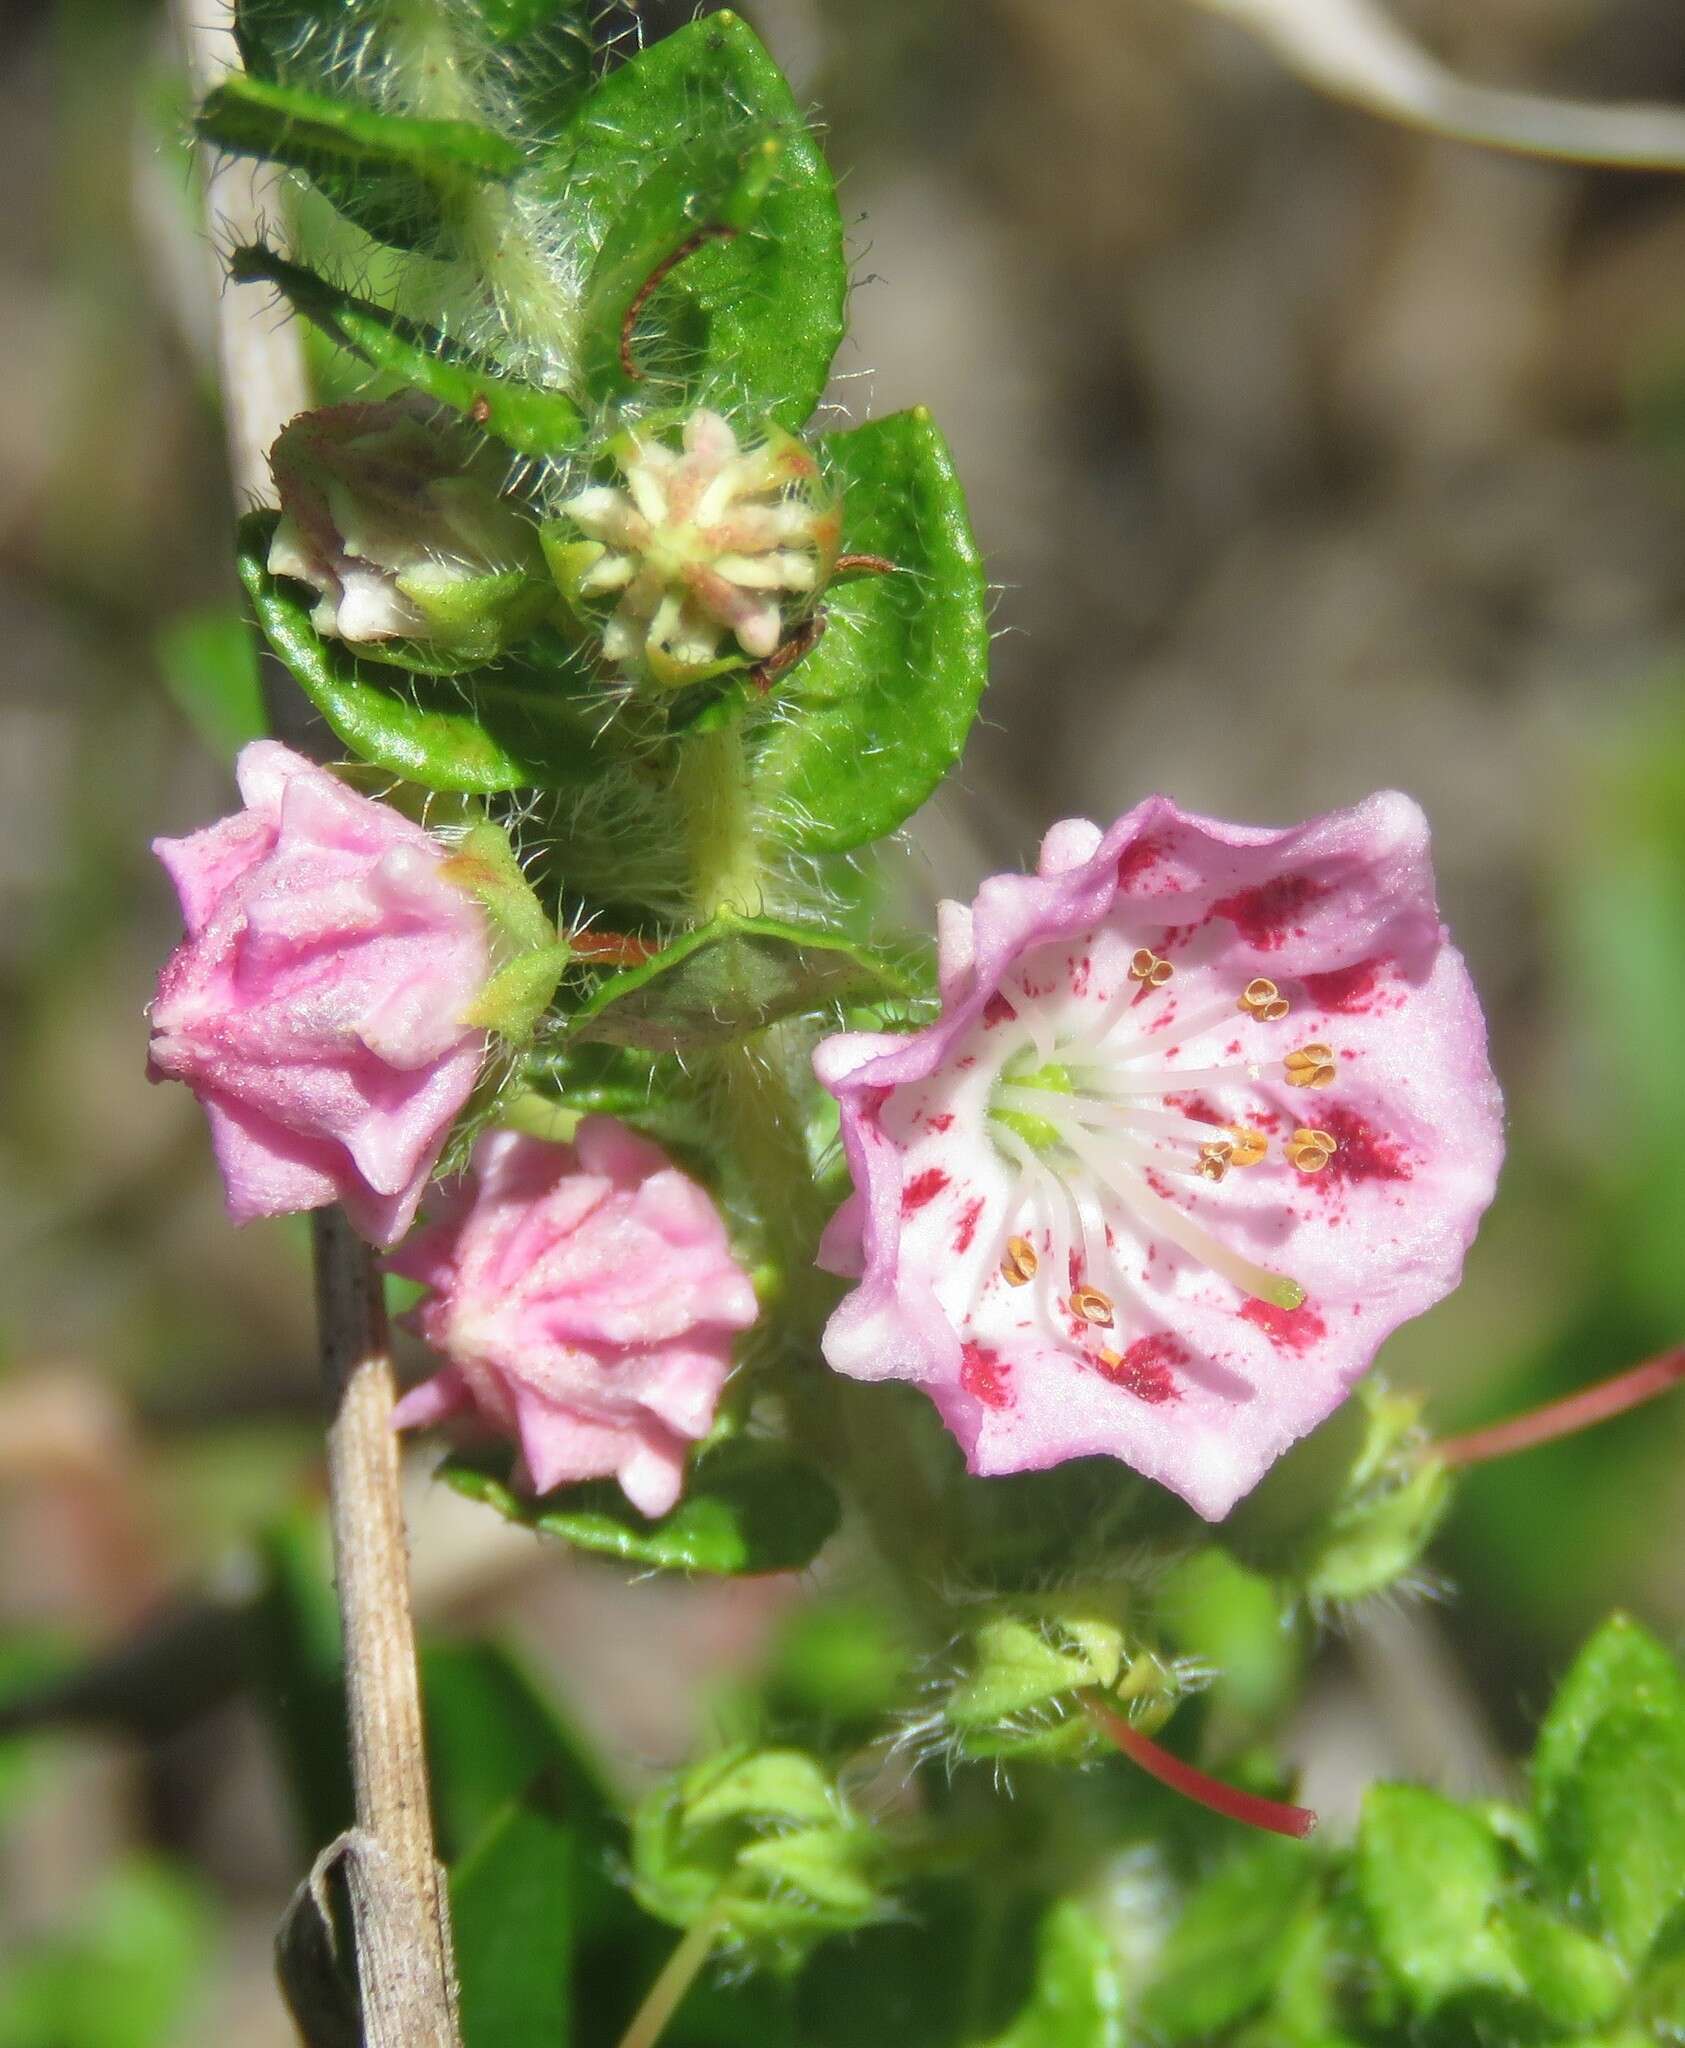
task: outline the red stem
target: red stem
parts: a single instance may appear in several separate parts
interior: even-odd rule
[[[1260,1829],[1304,1840],[1319,1824],[1312,1810],[1248,1793],[1212,1777],[1168,1752],[1092,1695],[1084,1695],[1083,1706],[1097,1727],[1133,1762],[1167,1787],[1220,1815]]]
[[[639,938],[600,928],[588,928],[566,934],[572,955],[579,960],[625,968],[642,965],[652,957],[658,949],[654,944]]]
[[[1685,1347],[1680,1347],[1581,1391],[1522,1415],[1427,1446],[1421,1455],[1451,1467],[1481,1464],[1579,1432],[1655,1398],[1685,1378]]]
[[[637,364],[632,352],[633,336],[638,321],[648,301],[674,268],[702,247],[715,240],[735,238],[738,230],[728,225],[715,223],[700,228],[656,264],[637,290],[624,313],[619,340],[619,358],[624,376],[631,382],[643,381],[645,373]]]

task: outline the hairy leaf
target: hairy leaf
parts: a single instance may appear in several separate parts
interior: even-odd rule
[[[733,13],[722,11],[679,29],[607,75],[565,127],[533,185],[582,224],[590,256],[584,292],[583,360],[590,391],[605,400],[637,395],[671,405],[707,398],[798,428],[817,404],[841,336],[847,275],[841,219],[829,170],[803,124],[788,86],[752,31]],[[686,250],[638,308],[631,379],[621,359],[622,328],[647,280]]]
[[[1572,1799],[1584,1852],[1587,1887],[1599,1919],[1621,1953],[1633,1963],[1644,1959],[1671,1913],[1685,1900],[1685,1711],[1634,1705],[1615,1709],[1600,1720],[1586,1742]]]
[[[642,1516],[611,1481],[591,1481],[534,1499],[516,1493],[493,1465],[460,1455],[442,1466],[439,1475],[461,1493],[538,1532],[561,1537],[575,1547],[633,1563],[672,1570],[727,1575],[757,1575],[805,1568],[833,1533],[841,1513],[834,1493],[815,1470],[774,1444],[737,1439],[700,1455],[688,1476],[684,1498],[669,1514],[652,1521]]]
[[[733,1042],[782,1018],[839,1005],[918,993],[918,980],[899,959],[836,938],[822,928],[727,913],[674,942],[643,965],[622,972],[601,983],[578,1013],[575,1029],[582,1038],[654,1051],[690,1052]]]
[[[777,723],[771,726],[756,763],[758,792],[775,809],[784,842],[807,853],[848,851],[894,830],[930,795],[961,755],[988,676],[988,627],[983,569],[946,443],[922,407],[822,439],[826,471],[843,492],[845,552],[873,555],[894,564],[893,572],[858,576],[833,585],[825,601],[826,629],[817,644],[788,672]]]
[[[466,416],[518,454],[543,457],[563,453],[577,442],[584,428],[579,410],[566,394],[511,378],[477,362],[433,329],[418,325],[335,286],[262,244],[239,247],[230,258],[230,276],[237,282],[269,282],[278,288],[292,306],[334,341],[375,368]]]

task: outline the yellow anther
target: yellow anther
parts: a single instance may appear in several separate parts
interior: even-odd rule
[[[1267,1154],[1268,1140],[1264,1133],[1250,1127],[1228,1126],[1231,1146],[1228,1164],[1238,1168],[1250,1167],[1261,1162]]]
[[[1309,1174],[1322,1171],[1330,1162],[1338,1148],[1336,1139],[1326,1131],[1310,1128],[1297,1128],[1291,1135],[1286,1144],[1285,1150],[1290,1163],[1299,1171]]]
[[[1239,998],[1237,1008],[1261,1021],[1278,1021],[1289,1015],[1290,1005],[1281,994],[1277,984],[1267,977],[1257,977],[1249,982]]]
[[[1086,1285],[1075,1288],[1070,1297],[1070,1305],[1074,1313],[1088,1323],[1107,1328],[1112,1326],[1114,1306],[1112,1299],[1099,1289]]]
[[[1129,970],[1130,978],[1151,987],[1161,987],[1170,980],[1175,971],[1173,963],[1143,947],[1133,954]]]
[[[1234,1159],[1234,1147],[1228,1140],[1215,1140],[1202,1145],[1199,1150],[1196,1171],[1202,1177],[1214,1183],[1222,1181]]]
[[[1332,1048],[1323,1043],[1312,1043],[1289,1053],[1284,1062],[1286,1079],[1289,1085],[1308,1088],[1326,1087],[1334,1081],[1336,1073]]]
[[[1036,1253],[1028,1240],[1021,1236],[1012,1236],[1008,1241],[1000,1270],[1008,1284],[1015,1287],[1026,1285],[1035,1277],[1039,1263]]]

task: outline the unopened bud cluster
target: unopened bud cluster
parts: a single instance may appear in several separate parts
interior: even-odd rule
[[[765,1960],[792,1966],[817,1939],[856,1929],[883,1915],[886,1902],[879,1886],[884,1851],[877,1831],[855,1813],[823,1766],[807,1753],[789,1749],[735,1750],[710,1758],[669,1781],[646,1800],[634,1820],[633,1887],[644,1909],[670,1924],[686,1928],[715,1915],[728,1936],[759,1951]]]
[[[699,408],[682,421],[676,450],[649,421],[618,435],[607,446],[621,485],[593,484],[570,498],[544,530],[544,547],[560,589],[582,624],[599,637],[606,661],[659,687],[678,687],[775,654],[790,619],[809,605],[832,573],[840,540],[840,511],[811,451],[795,437],[769,424],[751,445],[742,446],[730,423],[716,411]]]

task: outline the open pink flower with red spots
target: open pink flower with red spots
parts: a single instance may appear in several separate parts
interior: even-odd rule
[[[926,1388],[978,1474],[1003,1474],[1103,1452],[1166,1485],[1211,1520],[1223,1516],[1283,1451],[1342,1402],[1387,1334],[1453,1288],[1502,1158],[1501,1109],[1474,987],[1438,919],[1425,819],[1408,798],[1386,793],[1287,831],[1228,826],[1151,797],[1106,832],[1080,819],[1053,827],[1034,875],[989,878],[971,906],[940,906],[942,1017],[914,1035],[839,1034],[818,1047],[816,1071],[842,1105],[842,1133],[856,1189],[827,1232],[820,1263],[859,1280],[825,1330],[826,1359],[855,1378],[909,1380]]]
[[[757,1319],[757,1299],[748,1276],[733,1258],[724,1224],[711,1198],[656,1146],[608,1116],[585,1117],[570,1148],[502,1130],[480,1139],[469,1174],[448,1188],[433,1219],[390,1259],[390,1268],[431,1290],[408,1320],[449,1363],[398,1403],[398,1427],[424,1425],[464,1413],[519,1440],[527,1480],[539,1494],[571,1481],[614,1475],[631,1502],[648,1516],[666,1512],[679,1497],[688,1445],[706,1434],[730,1367],[733,1338]]]
[[[230,1211],[236,1221],[342,1203],[358,1231],[378,1244],[391,1244],[407,1229],[452,1125],[473,1089],[487,1035],[466,1021],[492,970],[486,914],[467,888],[450,879],[447,849],[392,807],[365,798],[279,743],[259,740],[243,749],[236,768],[243,810],[186,838],[153,842],[179,896],[187,934],[164,968],[151,1009],[150,1078],[186,1081],[206,1110]]]

